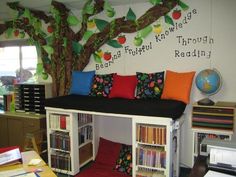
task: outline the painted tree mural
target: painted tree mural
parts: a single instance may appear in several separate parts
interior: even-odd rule
[[[178,5],[182,10],[186,10],[189,7],[180,0],[149,0],[153,6],[137,19],[136,16],[132,9],[130,8],[125,16],[117,18],[112,18],[109,22],[104,20],[95,18],[97,14],[104,13],[109,17],[114,17],[116,11],[110,5],[108,0],[87,0],[83,6],[81,18],[78,18],[72,14],[70,10],[64,4],[52,0],[50,14],[43,11],[29,9],[21,6],[19,2],[8,3],[7,5],[18,13],[14,20],[5,22],[4,24],[0,24],[0,34],[4,33],[9,36],[12,34],[24,38],[25,33],[27,33],[29,37],[29,41],[36,46],[39,55],[42,60],[44,71],[52,76],[53,92],[54,96],[67,95],[70,87],[72,71],[77,70],[82,71],[89,62],[91,55],[94,55],[95,60],[100,47],[106,44],[116,48],[122,47],[121,43],[123,39],[119,35],[122,33],[131,33],[138,32],[140,38],[144,37],[153,30],[150,25],[161,17],[165,17],[165,22],[173,25],[173,18],[178,18],[178,12],[171,18],[168,13]],[[72,31],[72,26],[80,25],[80,29],[76,32]],[[92,32],[87,28],[94,26],[95,24],[97,28],[97,32]],[[140,45],[139,41],[134,45]],[[156,27],[156,31],[158,32],[158,27]],[[46,27],[41,24],[45,23]]]

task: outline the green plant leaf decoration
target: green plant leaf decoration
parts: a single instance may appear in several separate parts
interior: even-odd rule
[[[54,49],[50,46],[49,45],[46,45],[42,46],[45,51],[50,55],[54,53]]]
[[[51,64],[51,60],[47,57],[43,57],[45,58],[42,58],[43,62],[46,64]]]
[[[89,0],[86,4],[84,8],[83,9],[83,14],[87,13],[88,14],[92,15],[94,12],[94,5],[93,5],[91,0]]]
[[[164,16],[165,20],[166,23],[171,25],[174,26],[174,23],[172,19],[169,15],[166,15]]]
[[[13,33],[13,28],[8,28],[5,32],[5,37],[7,38],[11,38]]]
[[[80,21],[77,17],[73,15],[69,15],[67,19],[68,24],[71,26],[75,26],[79,24],[80,22]]]
[[[126,16],[126,19],[129,20],[135,21],[136,20],[136,16],[132,9],[130,7]]]
[[[106,21],[101,19],[95,19],[95,22],[97,27],[99,31],[101,31],[110,23]]]
[[[102,59],[101,58],[98,54],[94,53],[93,56],[94,59],[96,63],[100,63],[101,64],[102,63]]]
[[[72,44],[73,52],[78,55],[78,53],[79,55],[83,47],[81,44],[75,41],[72,41]]]
[[[23,15],[22,16],[30,19],[31,18],[31,14],[29,9],[25,9]]]
[[[40,75],[44,70],[43,67],[43,63],[38,63],[36,67],[36,74]]]
[[[160,0],[149,0],[149,2],[153,5],[157,5],[161,2],[163,1]]]
[[[152,31],[152,26],[150,25],[146,27],[139,31],[138,32],[138,36],[144,38],[148,36]]]
[[[46,37],[47,45],[52,45],[53,41],[53,37],[52,36],[48,36]]]
[[[116,41],[118,40],[110,40],[106,43],[110,46],[116,48],[122,48],[123,46]]]
[[[88,30],[84,33],[83,40],[86,41],[95,33],[92,31]]]
[[[185,11],[189,9],[189,6],[183,2],[179,0],[178,3],[179,6]]]
[[[113,9],[109,2],[107,1],[109,0],[105,0],[104,6],[104,10],[108,11],[106,10],[108,10],[112,11]]]

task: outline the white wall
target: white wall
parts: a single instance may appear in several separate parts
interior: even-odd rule
[[[133,56],[127,52],[127,48],[131,49],[134,51],[138,48],[133,45],[133,39],[136,34],[126,34],[127,41],[122,49],[115,49],[105,44],[102,48],[103,51],[110,51],[113,55],[120,54],[109,66],[107,62],[103,61],[104,67],[107,63],[108,67],[98,68],[92,57],[89,64],[85,70],[96,70],[97,73],[107,73],[116,72],[124,75],[133,74],[138,71],[145,72],[156,72],[169,69],[182,72],[195,70],[198,74],[200,70],[208,68],[217,68],[221,73],[223,80],[223,85],[221,90],[215,95],[211,96],[212,100],[217,101],[221,100],[228,101],[236,101],[236,82],[234,77],[236,76],[236,29],[236,24],[234,23],[236,15],[235,9],[236,5],[236,1],[232,0],[223,1],[219,0],[188,0],[184,1],[190,6],[189,11],[183,12],[181,19],[174,22],[178,29],[173,32],[167,32],[170,26],[165,24],[162,18],[160,21],[163,26],[163,30],[162,35],[166,33],[165,38],[157,42],[154,32],[144,39],[143,46],[151,44],[151,49]],[[191,102],[186,108],[185,112],[186,116],[181,135],[182,140],[181,147],[181,165],[191,166],[192,160],[191,156],[192,152],[191,110],[192,103],[204,97],[196,88],[194,83],[191,95]],[[101,135],[107,136],[117,139],[116,132],[127,133],[127,136],[122,136],[121,140],[125,142],[130,141],[129,130],[132,127],[124,121],[116,123],[117,119],[114,119],[115,123],[109,119],[105,118],[100,120],[99,125],[101,125]],[[179,42],[177,36],[181,36],[186,39],[190,38],[193,40],[206,36],[210,40],[212,37],[213,43],[203,42],[196,44],[191,43],[186,46]],[[191,51],[198,50],[206,52],[206,56],[196,57],[175,57],[175,50],[186,52]],[[147,2],[143,4],[130,5],[138,17],[150,6]],[[123,6],[121,7],[116,7],[117,12],[117,16],[124,16],[130,6]]]

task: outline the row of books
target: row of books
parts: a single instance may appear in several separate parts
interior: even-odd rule
[[[166,166],[166,152],[162,149],[164,148],[154,147],[143,147],[141,146],[137,148],[137,164],[140,165],[151,167],[160,168],[165,168]]]
[[[84,143],[89,140],[92,140],[93,133],[92,132],[92,126],[88,125],[84,127],[83,126],[80,130],[79,128],[79,137],[78,135],[79,139],[79,145],[83,144]]]
[[[55,129],[62,129],[69,130],[70,128],[70,117],[67,115],[54,114],[50,114],[49,120],[50,128]]]
[[[201,133],[197,133],[197,135],[195,137],[195,142],[197,142],[196,145],[198,147],[193,147],[195,148],[195,152],[197,153],[200,152],[200,145],[204,138],[213,138],[211,139],[216,138],[223,140],[229,140],[230,138],[230,136],[228,135],[217,134]]]
[[[68,132],[62,132],[56,131],[50,134],[50,147],[53,148],[59,149],[67,151],[70,151],[70,137]]]
[[[71,159],[70,154],[62,152],[58,152],[56,151],[52,153],[51,156],[51,167],[54,168],[55,168],[63,170],[71,171]]]
[[[93,122],[92,121],[92,115],[90,114],[83,114],[79,113],[78,116],[78,126],[84,125],[85,124]]]
[[[166,144],[166,127],[164,126],[152,126],[148,125],[138,124],[137,127],[136,136],[136,140],[139,142],[151,144],[155,144],[164,145]]]
[[[4,96],[3,94],[3,99],[4,111],[12,111],[10,112],[15,111],[15,107],[13,107],[15,101],[14,100],[14,94],[5,94]]]

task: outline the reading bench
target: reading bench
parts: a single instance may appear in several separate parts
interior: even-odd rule
[[[183,102],[175,100],[161,99],[133,99],[133,100],[121,98],[113,98],[111,99],[103,97],[95,97],[79,95],[73,95],[69,95],[52,98],[47,99],[45,103],[48,117],[48,112],[52,111],[59,114],[76,113],[90,114],[95,115],[100,115],[108,116],[123,117],[132,119],[132,159],[134,163],[139,157],[135,156],[138,152],[138,148],[142,149],[144,147],[149,146],[148,142],[143,141],[138,142],[138,137],[137,132],[141,132],[140,127],[144,127],[146,132],[150,130],[154,131],[164,128],[165,133],[162,134],[163,143],[157,143],[165,153],[164,161],[162,165],[158,166],[154,164],[155,168],[151,167],[149,168],[149,164],[139,164],[133,163],[133,176],[138,175],[140,169],[146,166],[148,170],[159,171],[165,176],[178,176],[179,160],[179,141],[180,127],[183,121],[182,116],[186,106],[187,105]],[[120,173],[110,167],[113,165],[101,165],[102,163],[96,161],[87,172],[89,175],[94,170],[98,170],[103,171],[103,176],[110,175],[121,176],[125,176],[125,173]],[[81,175],[86,177],[86,169]],[[73,173],[79,172],[79,168],[78,170]],[[174,153],[176,157],[172,157]],[[155,158],[160,157],[156,155]],[[75,139],[71,140],[75,142]],[[95,156],[92,158],[95,160]],[[49,159],[49,164],[51,163]]]

